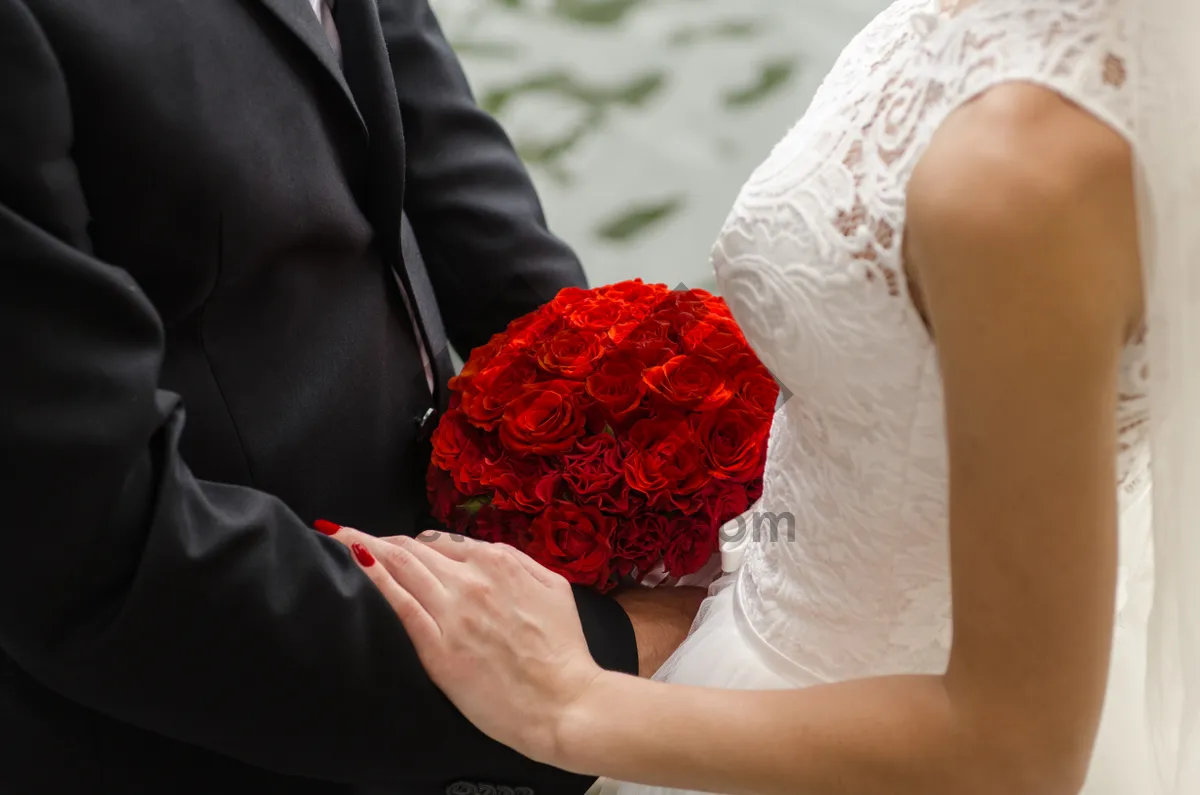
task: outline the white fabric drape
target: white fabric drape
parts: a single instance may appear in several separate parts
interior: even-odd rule
[[[1200,3],[1195,0],[1130,0],[1137,54],[1137,127],[1143,262],[1147,287],[1148,341],[1151,346],[1151,366],[1154,583],[1147,658],[1147,714],[1160,795],[1195,795],[1200,792]]]

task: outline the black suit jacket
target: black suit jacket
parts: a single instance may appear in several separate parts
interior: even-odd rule
[[[588,781],[534,764],[478,734],[428,680],[393,613],[338,545],[308,529],[319,516],[381,534],[410,533],[424,526],[425,415],[445,397],[429,395],[395,273],[410,291],[442,384],[449,374],[446,340],[465,351],[583,275],[572,253],[548,233],[528,178],[498,126],[474,105],[461,72],[425,0],[339,0],[336,13],[346,58],[340,69],[306,0],[0,0],[0,507],[5,521],[0,566],[0,791],[14,795],[284,793],[582,792]],[[605,666],[632,672],[637,659],[628,618],[609,600],[581,592],[576,596],[594,654]]]

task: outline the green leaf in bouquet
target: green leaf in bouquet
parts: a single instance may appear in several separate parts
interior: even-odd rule
[[[462,503],[458,507],[469,515],[473,516],[479,513],[482,508],[490,503],[491,499],[489,496],[481,496],[479,497],[473,497]]]

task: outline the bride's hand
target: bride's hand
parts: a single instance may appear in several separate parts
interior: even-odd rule
[[[568,581],[509,546],[474,541],[444,533],[428,533],[419,540],[403,537],[382,540],[342,527],[333,536],[350,548],[356,561],[382,592],[402,621],[428,674],[467,718],[489,736],[535,760],[554,764],[561,723],[571,707],[582,699],[602,671],[589,653]]]

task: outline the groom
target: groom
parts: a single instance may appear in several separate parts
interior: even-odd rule
[[[0,0],[0,492],[6,543],[0,558],[0,792],[24,795],[216,795],[220,793],[583,793],[587,780],[534,764],[478,734],[429,681],[389,607],[336,543],[308,529],[322,517],[382,535],[413,533],[427,527],[422,478],[450,367],[447,343],[465,352],[583,275],[572,253],[546,231],[532,186],[500,129],[476,105],[425,0],[56,0]],[[580,591],[577,604],[594,655],[610,669],[651,671],[691,624],[695,601],[672,593],[631,593],[623,605]]]

